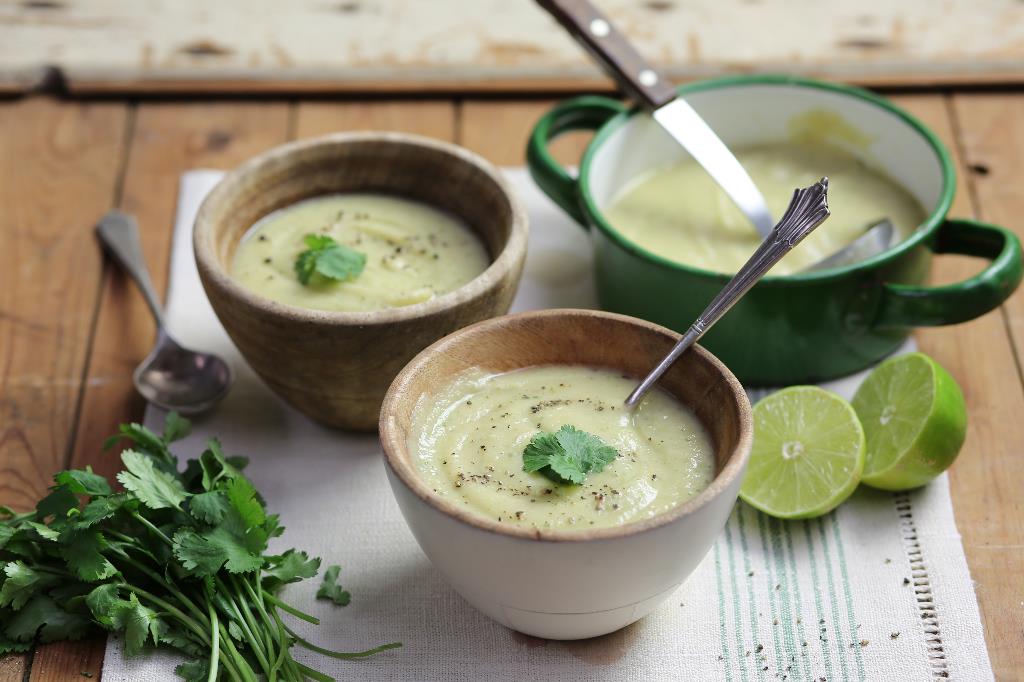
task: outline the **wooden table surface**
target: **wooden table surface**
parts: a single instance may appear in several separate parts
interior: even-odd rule
[[[0,378],[0,503],[27,510],[44,494],[56,470],[89,464],[108,476],[120,468],[116,454],[101,451],[100,445],[121,421],[140,419],[144,404],[132,389],[130,373],[151,345],[154,330],[140,295],[103,258],[93,236],[93,225],[107,209],[115,206],[138,215],[147,258],[158,288],[165,287],[178,180],[183,171],[199,167],[228,168],[261,151],[289,140],[349,129],[405,130],[457,142],[500,164],[521,164],[527,131],[551,101],[517,99],[172,101],[67,100],[30,97],[0,101]],[[919,331],[918,345],[950,370],[964,388],[970,415],[966,445],[950,474],[955,512],[979,601],[993,667],[999,679],[1024,679],[1024,409],[1024,294],[1018,292],[1001,310],[960,326]],[[960,183],[952,213],[1006,225],[1024,236],[1024,91],[976,92],[919,93],[895,96],[896,101],[929,124],[952,150],[959,166]],[[40,646],[28,655],[0,659],[1,680],[79,680],[100,675],[104,640],[98,639]],[[938,257],[934,281],[951,283],[978,272],[981,262],[964,257]],[[574,161],[584,141],[578,137],[558,142],[559,156]]]

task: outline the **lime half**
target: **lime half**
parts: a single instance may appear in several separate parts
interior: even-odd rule
[[[905,490],[926,484],[949,467],[958,455],[966,435],[967,418],[964,397],[958,385],[948,372],[926,355],[916,352],[889,359],[877,367],[860,386],[852,402],[864,428],[867,444],[866,462],[862,480],[866,485],[887,490]]]
[[[761,400],[753,409],[754,435],[752,451],[747,473],[740,490],[740,496],[745,502],[770,515],[788,519],[812,518],[829,512],[850,496],[859,483],[864,463],[865,439],[862,427],[851,405],[835,394],[814,386],[796,386],[779,391]]]

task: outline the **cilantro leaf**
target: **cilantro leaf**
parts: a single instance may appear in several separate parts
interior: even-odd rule
[[[262,553],[266,548],[267,535],[261,528],[248,528],[233,509],[225,517],[224,521],[214,529],[208,536],[209,542],[219,545],[228,557],[225,566],[230,573],[245,573],[259,570],[264,562]]]
[[[100,534],[94,531],[81,531],[74,533],[69,543],[60,552],[67,562],[69,567],[74,570],[80,579],[87,582],[93,582],[113,576],[118,570],[102,555],[101,550],[106,547],[106,543]]]
[[[59,532],[42,523],[28,521],[25,525],[35,531],[42,539],[50,541],[56,541],[60,536]]]
[[[30,640],[38,634],[40,641],[47,642],[65,639],[79,639],[87,633],[90,625],[89,619],[79,614],[68,612],[59,607],[52,599],[44,595],[36,595],[6,623],[4,632],[11,639],[22,642]]]
[[[215,574],[223,565],[231,573],[243,573],[255,571],[262,567],[264,561],[261,555],[266,546],[266,533],[260,528],[248,528],[236,510],[230,508],[221,524],[202,536],[191,529],[182,529],[175,534],[173,551],[175,556],[187,570],[201,576]]]
[[[132,442],[135,450],[151,456],[160,469],[172,473],[177,463],[176,459],[168,449],[167,444],[162,438],[146,427],[137,423],[119,425],[119,438],[107,439],[115,442],[119,439],[126,439]]]
[[[182,417],[176,411],[170,411],[166,417],[162,440],[165,444],[169,444],[187,437],[191,431],[191,421]]]
[[[128,502],[128,496],[122,493],[96,498],[85,506],[76,521],[77,528],[87,528],[104,520],[112,516],[122,507]]]
[[[135,593],[131,593],[128,601],[120,600],[113,605],[110,614],[113,625],[118,629],[123,629],[125,634],[124,639],[127,653],[130,657],[140,652],[147,639],[151,638],[154,645],[159,642],[161,634],[166,627],[155,611],[140,603]]]
[[[314,273],[334,281],[345,281],[355,279],[363,270],[367,260],[366,255],[339,243],[330,236],[310,234],[303,239],[308,248],[299,255],[294,265],[294,269],[299,280],[304,285],[308,285]]]
[[[209,660],[198,658],[197,659],[182,663],[175,667],[174,672],[186,682],[207,682],[209,675]]]
[[[333,601],[336,605],[345,606],[351,602],[351,596],[349,592],[337,584],[338,577],[340,573],[340,566],[336,565],[331,565],[327,569],[323,577],[321,585],[316,594],[316,599],[325,599]]]
[[[319,569],[320,559],[315,557],[310,559],[306,552],[289,549],[282,555],[266,557],[269,565],[263,570],[263,585],[269,589],[274,589],[279,586],[315,576]]]
[[[187,496],[179,480],[166,472],[155,468],[151,457],[131,449],[123,451],[121,456],[127,470],[118,474],[117,478],[125,488],[135,494],[143,504],[152,509],[174,508],[178,509]]]
[[[110,495],[112,491],[106,478],[92,472],[91,467],[88,467],[84,470],[70,470],[59,472],[54,478],[57,484],[66,486],[72,493],[88,495],[92,497]]]
[[[189,499],[189,510],[193,517],[206,523],[213,525],[219,523],[223,518],[229,507],[229,502],[227,497],[219,491],[211,491],[195,495]]]
[[[21,642],[8,638],[2,633],[0,633],[0,656],[5,656],[14,653],[22,653],[27,651],[32,647],[31,642]]]
[[[25,604],[36,592],[51,586],[57,582],[56,576],[38,572],[19,560],[6,563],[3,568],[5,578],[0,591],[0,606],[9,607],[16,611],[22,608]]]
[[[0,550],[4,549],[8,542],[13,538],[17,531],[13,525],[0,525]]]
[[[205,656],[208,663],[209,657],[209,652],[199,645],[182,629],[177,629],[169,626],[161,635],[160,642],[177,649],[187,655],[196,657]],[[208,668],[204,668],[205,672],[202,678],[203,682],[208,679]]]
[[[257,491],[244,476],[239,475],[232,479],[226,489],[227,497],[233,507],[238,513],[240,518],[247,527],[254,528],[262,526],[266,518],[265,510],[257,497]]]
[[[37,503],[36,512],[37,519],[42,520],[51,516],[55,519],[64,520],[71,509],[77,509],[79,505],[79,498],[65,485],[58,485],[53,488],[51,493]]]
[[[95,620],[102,625],[109,626],[113,625],[111,614],[115,606],[120,600],[118,592],[118,585],[114,583],[105,583],[97,586],[87,595],[85,601]]]
[[[175,533],[173,540],[173,554],[187,570],[201,576],[214,575],[227,560],[227,552],[221,547],[212,543],[191,529],[182,529]]]
[[[225,456],[218,440],[214,438],[208,441],[206,450],[201,454],[199,462],[202,472],[202,483],[204,490],[213,491],[217,482],[222,479],[229,479],[241,475],[240,469],[235,467],[231,462],[231,458]]]
[[[538,472],[556,482],[582,484],[587,474],[600,472],[619,455],[613,447],[604,443],[600,438],[569,425],[563,425],[556,433],[542,433],[535,436],[523,451],[523,470],[527,472]]]

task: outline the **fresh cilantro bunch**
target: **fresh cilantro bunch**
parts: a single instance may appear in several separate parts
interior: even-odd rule
[[[311,234],[304,236],[304,242],[308,248],[299,255],[293,267],[299,280],[304,286],[308,284],[314,272],[330,280],[345,281],[356,278],[363,270],[367,260],[366,255],[339,243],[330,236]]]
[[[266,542],[284,531],[276,515],[267,514],[262,498],[242,472],[246,459],[225,456],[216,439],[182,471],[168,444],[187,435],[190,423],[171,413],[161,436],[137,424],[124,425],[112,440],[127,439],[132,445],[121,454],[125,469],[116,476],[124,491],[116,491],[107,480],[88,469],[59,472],[49,494],[39,502],[35,511],[20,514],[0,507],[0,654],[27,650],[35,639],[42,642],[80,638],[96,627],[122,634],[129,656],[148,646],[171,646],[191,659],[175,669],[184,680],[285,681],[332,679],[292,658],[291,647],[296,644],[325,655],[344,659],[359,658],[401,645],[396,643],[357,653],[335,653],[312,644],[295,634],[285,622],[284,613],[315,624],[320,621],[282,601],[278,595],[284,585],[315,576],[321,561],[295,549],[268,555]],[[323,591],[338,604],[348,603],[348,596],[336,583],[338,567],[331,567]]]
[[[613,447],[606,444],[598,437],[569,425],[563,425],[557,432],[537,434],[525,448],[523,454],[523,470],[527,472],[537,471],[557,483],[582,484],[589,473],[597,473],[601,471],[619,455]]]

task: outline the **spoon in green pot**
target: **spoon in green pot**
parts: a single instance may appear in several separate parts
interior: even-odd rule
[[[681,355],[701,338],[706,332],[781,259],[808,235],[828,218],[830,214],[827,202],[828,178],[824,178],[810,187],[795,190],[789,206],[780,220],[750,258],[716,296],[672,349],[640,383],[624,402],[627,407],[634,407],[650,389]]]

